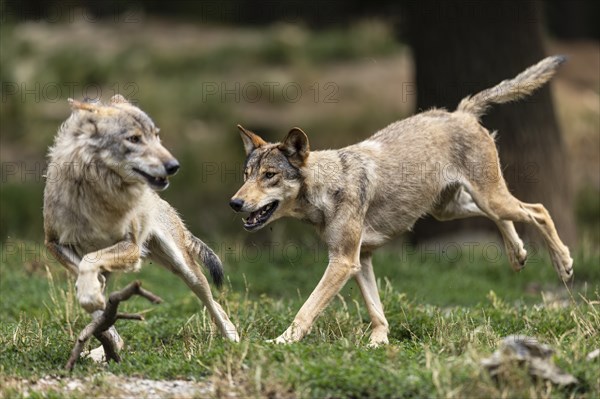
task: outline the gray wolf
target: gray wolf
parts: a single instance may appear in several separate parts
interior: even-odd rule
[[[213,299],[208,282],[196,262],[196,258],[209,270],[214,282],[219,285],[224,277],[220,260],[208,246],[189,232],[173,207],[155,193],[168,187],[168,178],[180,169],[178,162],[161,143],[158,129],[148,115],[120,95],[115,95],[108,104],[70,100],[72,113],[60,127],[50,152],[44,195],[44,214],[45,245],[58,261],[77,277],[76,284],[77,300],[86,311],[97,316],[105,307],[104,289],[108,274],[117,271],[139,271],[143,257],[149,257],[179,276],[203,302],[222,334],[230,340],[239,341],[236,330],[219,304]],[[111,334],[120,350],[123,344],[113,327]],[[96,360],[101,360],[103,352],[102,346],[90,355]]]
[[[545,240],[555,269],[564,281],[572,277],[572,261],[568,248],[561,242],[549,213],[542,204],[529,204],[520,201],[510,193],[503,177],[493,134],[481,125],[479,119],[490,105],[517,100],[529,94],[550,80],[565,57],[555,56],[546,58],[510,80],[462,100],[455,112],[433,109],[391,124],[360,143],[336,150],[310,151],[308,137],[300,128],[293,128],[281,143],[268,143],[256,134],[238,125],[247,157],[244,169],[244,184],[229,202],[234,211],[251,213],[242,221],[246,230],[255,231],[282,217],[294,217],[313,224],[328,247],[329,263],[322,278],[289,327],[275,342],[281,343],[298,341],[307,333],[318,316],[351,277],[356,280],[363,296],[372,322],[371,346],[388,342],[388,325],[379,296],[372,265],[372,253],[392,237],[411,228],[420,217],[428,213],[441,221],[482,215],[495,222],[503,238],[508,259],[515,270],[522,270],[527,254],[512,222],[520,222],[534,225]]]

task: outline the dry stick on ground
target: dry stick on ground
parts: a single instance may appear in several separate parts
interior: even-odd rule
[[[161,303],[162,299],[149,291],[142,289],[140,281],[134,281],[123,289],[110,294],[106,307],[102,314],[91,322],[82,330],[72,351],[69,359],[65,367],[69,371],[73,369],[74,365],[81,353],[85,344],[93,335],[100,341],[104,349],[107,362],[111,360],[118,362],[120,361],[120,357],[117,352],[116,344],[107,331],[118,319],[137,320],[144,320],[143,316],[139,314],[135,314],[117,313],[119,302],[127,300],[134,295],[138,295],[143,297],[154,303]]]

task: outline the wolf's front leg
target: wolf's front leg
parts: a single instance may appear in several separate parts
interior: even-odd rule
[[[105,271],[109,272],[117,270],[129,270],[134,269],[141,263],[139,246],[131,240],[125,240],[104,249],[90,253],[84,256],[79,264],[78,271],[78,276],[76,284],[77,298],[83,308],[91,314],[93,318],[99,317],[102,313],[105,307],[105,301],[104,290],[106,283],[106,277],[101,273]],[[89,352],[88,356],[95,362],[101,362],[106,361],[104,347],[100,346]],[[113,325],[108,331],[110,337],[118,351],[124,346],[124,342]]]
[[[59,244],[58,240],[51,239],[46,236],[45,245],[47,249],[58,261],[62,265],[70,272],[75,275],[79,274],[78,273],[78,265],[81,260],[77,254],[68,246]]]
[[[105,282],[105,277],[100,273],[104,271],[128,270],[135,269],[141,263],[139,246],[134,241],[124,240],[104,249],[99,250],[88,254],[84,256],[79,264],[78,271],[78,277],[76,283],[77,298],[82,307],[90,313],[104,309],[105,305],[105,299],[103,293]]]
[[[48,249],[62,265],[75,275],[79,274],[78,264],[81,264],[81,260],[73,250],[67,246],[61,245],[57,241],[46,239],[46,246]],[[111,326],[108,331],[109,335],[117,350],[121,350],[124,344],[115,327]],[[90,351],[87,355],[94,361],[97,362],[103,362],[105,359],[104,348],[100,346]],[[92,313],[92,318],[97,318],[102,314],[102,310],[97,310]],[[103,275],[99,274],[97,279],[104,279]]]
[[[334,296],[338,294],[348,280],[360,270],[360,264],[356,256],[347,257],[333,256],[330,255],[330,261],[322,278],[315,289],[301,308],[292,323],[283,334],[277,338],[272,342],[279,343],[287,343],[296,342],[302,339],[310,330],[315,320],[331,301]]]

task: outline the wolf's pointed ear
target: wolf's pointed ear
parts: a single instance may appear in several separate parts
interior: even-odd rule
[[[237,126],[240,131],[240,133],[245,149],[246,155],[248,155],[257,148],[267,144],[261,137],[250,131],[246,129],[242,126],[238,124]]]
[[[115,94],[115,95],[111,97],[110,102],[111,106],[113,104],[130,104],[129,101],[127,101],[125,97],[120,94]]]
[[[98,112],[98,107],[96,104],[88,102],[83,102],[69,98],[68,97],[68,102],[73,110],[83,110],[93,112]]]
[[[310,150],[308,138],[307,136],[300,128],[294,127],[290,131],[284,140],[279,146],[279,148],[288,158],[292,164],[297,167],[303,166]]]

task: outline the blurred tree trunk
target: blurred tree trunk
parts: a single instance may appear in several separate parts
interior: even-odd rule
[[[513,77],[545,56],[541,34],[540,3],[530,1],[506,1],[493,2],[477,1],[461,2],[426,0],[406,3],[408,34],[414,53],[416,65],[417,105],[418,112],[435,106],[454,110],[462,98],[494,85],[505,79]],[[517,103],[494,106],[482,120],[483,125],[491,131],[498,130],[498,142],[501,161],[509,189],[521,201],[543,203],[551,213],[561,238],[568,244],[574,245],[576,236],[568,165],[564,145],[554,111],[548,84],[531,97]],[[419,241],[466,229],[496,229],[492,222],[478,218],[440,223],[429,217],[418,222],[414,231],[414,240]],[[540,239],[539,235],[530,236],[532,229],[516,226],[530,238]]]

